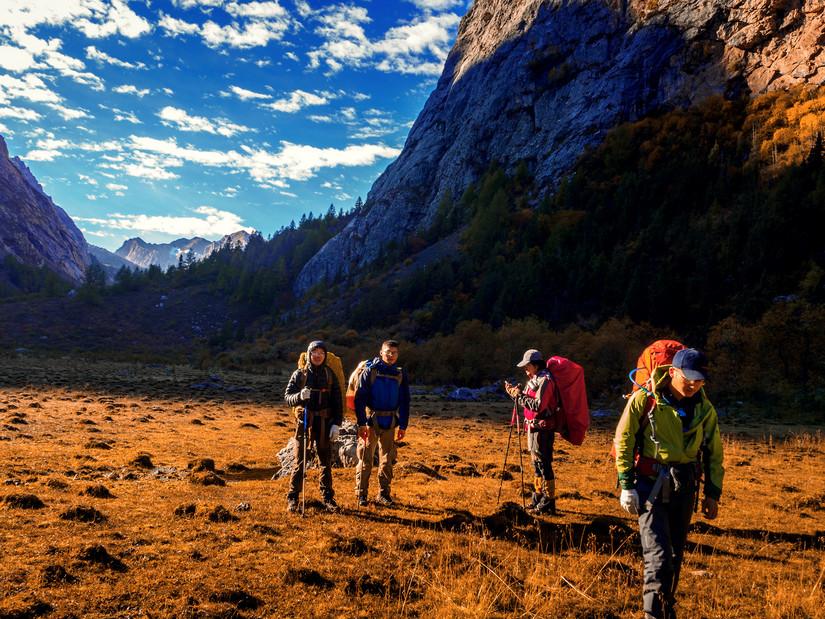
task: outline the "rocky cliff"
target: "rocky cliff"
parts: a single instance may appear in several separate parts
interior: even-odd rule
[[[83,278],[90,259],[85,239],[70,217],[47,196],[30,171],[19,158],[10,159],[5,141],[0,135],[0,256],[12,255],[25,264],[47,267],[75,282],[80,282]]]
[[[242,230],[223,237],[217,241],[212,242],[199,237],[195,237],[191,239],[182,238],[168,243],[149,243],[139,238],[130,239],[124,242],[121,247],[116,250],[115,255],[141,268],[147,268],[153,264],[159,266],[164,270],[171,266],[177,266],[181,256],[185,257],[191,250],[194,261],[198,261],[206,258],[229,243],[234,247],[245,247],[251,235],[247,232]]]
[[[387,243],[430,226],[443,195],[457,197],[495,160],[511,169],[520,161],[526,162],[541,188],[550,189],[574,164],[586,147],[599,143],[610,128],[658,110],[691,105],[711,95],[744,96],[804,83],[825,83],[825,0],[476,0],[461,24],[457,38],[438,84],[412,128],[402,153],[374,183],[362,212],[305,266],[295,283],[296,292],[304,292],[315,283],[370,263]]]

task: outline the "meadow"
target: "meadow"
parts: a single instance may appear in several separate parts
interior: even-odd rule
[[[534,518],[522,510],[520,458],[525,466],[525,482],[531,478],[526,452],[519,455],[515,433],[506,470],[502,472],[511,409],[506,401],[457,403],[424,393],[414,396],[410,430],[400,446],[393,488],[395,507],[356,507],[353,469],[335,469],[334,480],[340,512],[326,513],[319,502],[316,470],[308,473],[306,515],[285,512],[286,479],[271,479],[278,469],[277,454],[293,432],[292,414],[280,398],[288,375],[257,376],[226,372],[216,376],[182,367],[21,358],[0,361],[0,617],[171,617],[196,618],[265,617],[554,617],[627,618],[640,616],[641,561],[634,521],[620,509],[609,447],[621,400],[605,406],[614,412],[596,418],[584,446],[574,447],[558,439],[555,463],[559,516]],[[727,477],[718,520],[711,522],[695,517],[680,587],[679,617],[825,617],[825,439],[820,428],[722,418]]]

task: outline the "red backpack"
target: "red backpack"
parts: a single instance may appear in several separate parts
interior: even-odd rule
[[[590,420],[583,367],[565,357],[553,356],[546,361],[546,368],[550,372],[556,390],[559,424],[556,429],[563,438],[575,445],[579,445],[583,443]]]
[[[662,365],[667,365],[672,363],[673,358],[678,351],[687,348],[683,344],[675,340],[662,339],[656,341],[649,345],[643,350],[638,359],[636,364],[636,368],[630,372],[629,377],[633,385],[633,392],[637,391],[641,389],[647,392],[651,391],[652,384],[650,384],[653,372],[657,368]]]

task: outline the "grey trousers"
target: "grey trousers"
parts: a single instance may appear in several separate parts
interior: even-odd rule
[[[659,493],[650,510],[645,510],[644,505],[649,497],[654,481],[643,478],[638,481],[637,489],[643,512],[638,517],[644,562],[644,574],[643,595],[644,611],[657,619],[667,619],[672,616],[675,599],[688,531],[692,516],[696,491],[693,487],[677,493],[668,488],[669,492]]]

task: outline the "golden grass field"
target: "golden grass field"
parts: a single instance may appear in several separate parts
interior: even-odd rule
[[[22,359],[0,360],[0,563],[0,617],[404,617],[640,617],[641,562],[634,522],[619,507],[608,447],[615,418],[597,421],[582,448],[558,441],[556,463],[559,516],[536,519],[521,512],[519,453],[511,449],[501,508],[495,506],[511,410],[506,402],[452,403],[425,396],[414,397],[410,429],[401,447],[393,487],[396,507],[357,509],[354,499],[354,470],[336,469],[333,479],[341,512],[329,515],[319,508],[316,471],[309,471],[306,516],[285,513],[286,480],[270,480],[278,464],[276,455],[294,429],[291,414],[280,399],[287,375],[269,377],[222,374],[225,384],[251,387],[253,391],[193,390],[205,373],[178,368]],[[690,539],[680,590],[679,617],[825,617],[825,439],[819,429],[751,424],[723,428],[727,471],[720,517],[711,524],[697,517]],[[205,485],[204,459],[212,459],[225,486]]]

